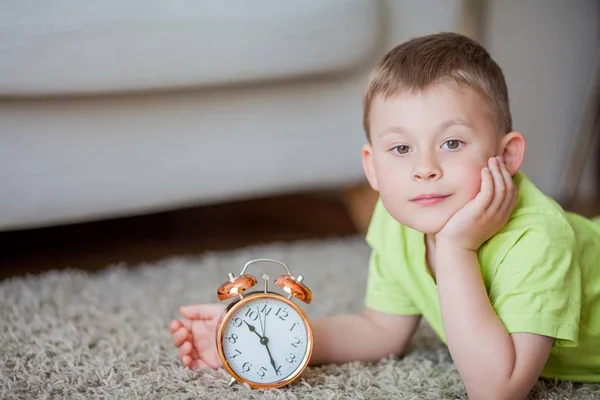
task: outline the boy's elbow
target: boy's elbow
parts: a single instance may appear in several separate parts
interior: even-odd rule
[[[384,314],[366,309],[361,316],[371,325],[373,334],[372,339],[372,343],[377,347],[377,351],[373,352],[373,357],[381,359],[391,355],[394,356],[399,356],[403,355],[410,340],[418,327],[421,317],[414,315],[394,315]]]
[[[481,385],[478,387],[466,387],[467,397],[471,400],[518,400],[522,398],[512,396],[506,389],[502,390],[501,388],[493,388],[489,386]]]
[[[465,384],[466,391],[469,399],[474,400],[519,400],[526,399],[532,387],[528,387],[504,380],[499,380],[494,382],[484,381],[470,384],[470,385]]]
[[[471,399],[499,400],[525,400],[527,397],[527,393],[523,395],[519,395],[506,390],[497,390],[492,393],[488,390],[487,391],[483,391],[475,395],[471,395],[468,391],[468,398]]]

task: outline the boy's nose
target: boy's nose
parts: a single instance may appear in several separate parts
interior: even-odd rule
[[[435,163],[430,160],[428,162],[422,163],[416,166],[413,170],[413,179],[416,181],[421,181],[436,180],[441,178],[442,174],[441,168]]]
[[[440,175],[440,173],[436,171],[416,171],[414,174],[413,178],[418,181],[432,180],[439,179]]]

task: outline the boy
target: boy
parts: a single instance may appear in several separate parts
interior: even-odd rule
[[[373,73],[365,96],[364,125],[368,141],[362,149],[363,166],[369,183],[380,195],[366,238],[372,249],[364,312],[360,315],[333,316],[313,322],[314,346],[311,364],[342,363],[354,360],[376,361],[391,354],[401,355],[423,315],[448,347],[470,399],[525,398],[539,376],[586,382],[600,382],[600,224],[562,210],[557,204],[537,190],[519,169],[525,153],[525,138],[512,130],[507,89],[501,69],[478,43],[455,33],[442,33],[409,40],[388,53]],[[216,324],[225,306],[215,304],[181,307],[185,321],[171,321],[170,329],[184,365],[193,368],[219,368],[214,339]]]

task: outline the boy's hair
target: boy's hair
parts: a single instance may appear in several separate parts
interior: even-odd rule
[[[369,122],[369,115],[372,102],[378,96],[389,97],[406,91],[413,92],[424,90],[434,84],[444,83],[475,90],[486,100],[493,116],[496,129],[503,134],[512,131],[512,125],[507,86],[501,69],[482,45],[471,39],[459,34],[446,32],[415,38],[399,45],[386,54],[383,59],[371,74],[368,88],[364,96],[363,126],[370,141]]]

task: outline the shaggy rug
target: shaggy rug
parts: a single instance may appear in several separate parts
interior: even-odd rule
[[[216,288],[227,279],[227,272],[239,273],[247,260],[264,257],[279,259],[287,263],[294,275],[304,274],[306,283],[313,291],[313,303],[302,307],[311,318],[342,312],[359,312],[362,305],[369,249],[361,238],[351,238],[256,246],[233,251],[167,259],[153,264],[130,267],[116,265],[97,273],[90,274],[76,270],[50,272],[43,275],[9,279],[0,282],[0,399],[58,398],[79,399],[103,398],[132,399],[431,399],[466,399],[465,391],[447,351],[426,324],[422,325],[406,356],[402,358],[389,358],[376,363],[354,363],[307,368],[301,378],[288,387],[269,391],[255,391],[242,385],[227,386],[228,376],[224,370],[193,372],[181,366],[166,325],[173,318],[177,318],[179,305],[216,301]],[[600,385],[577,385],[539,380],[530,399],[600,399]],[[249,271],[259,278],[263,271],[273,276],[283,271],[266,263],[250,267]]]

